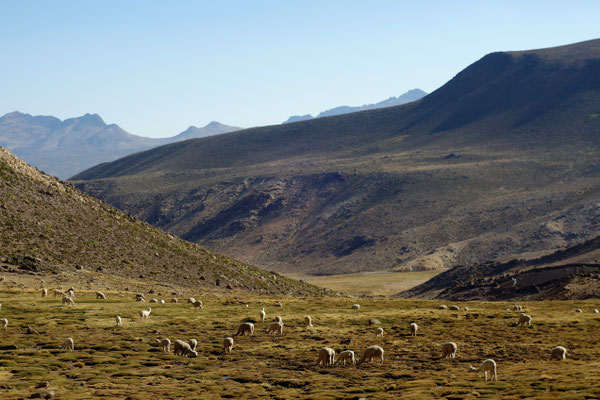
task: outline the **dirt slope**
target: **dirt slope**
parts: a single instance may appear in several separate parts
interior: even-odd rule
[[[184,241],[136,219],[82,192],[72,186],[40,172],[28,165],[0,146],[0,262],[4,271],[46,275],[78,270],[95,271],[110,275],[175,284],[183,287],[245,289],[261,293],[282,294],[325,294],[323,290],[304,283],[288,279],[207,250],[195,244]]]

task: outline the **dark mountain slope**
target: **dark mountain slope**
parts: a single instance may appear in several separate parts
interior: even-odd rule
[[[34,169],[0,146],[0,264],[14,265],[21,273],[55,274],[75,271],[76,264],[89,271],[96,271],[125,278],[198,289],[215,288],[216,281],[223,290],[226,286],[263,293],[282,294],[325,294],[323,290],[303,283],[284,278],[212,252],[192,243],[186,242],[121,212],[82,192]]]
[[[437,268],[549,251],[578,243],[600,233],[600,171],[597,156],[600,145],[600,40],[558,48],[520,52],[492,53],[467,68],[442,87],[421,100],[401,106],[252,129],[160,147],[92,168],[75,177],[77,186],[129,212],[174,233],[257,264],[292,272],[332,273],[364,270]]]
[[[583,299],[600,297],[600,236],[581,244],[557,251],[545,256],[528,260],[513,260],[503,263],[486,263],[476,265],[455,267],[414,288],[399,294],[400,297],[460,300],[499,300],[516,299],[522,300]]]

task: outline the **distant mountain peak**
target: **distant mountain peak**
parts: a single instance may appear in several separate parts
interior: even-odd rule
[[[94,123],[101,125],[107,125],[104,121],[98,114],[94,113],[87,113],[82,116],[78,118],[74,118],[77,119],[87,122]]]
[[[30,117],[31,115],[19,112],[20,111],[14,111],[6,114],[1,117],[0,118],[3,119],[11,119],[23,117]]]
[[[205,126],[205,127],[222,126],[224,125],[217,121],[212,121],[210,122],[206,125]]]
[[[310,114],[305,114],[307,115],[298,115],[290,116],[284,123],[283,121],[284,124],[297,122],[307,120],[315,118]]]
[[[396,106],[419,100],[427,95],[427,93],[420,89],[416,88],[410,90],[403,94],[397,97],[392,97],[380,102],[372,104],[367,104],[360,106],[340,106],[326,110],[318,114],[316,118],[323,117],[346,114],[361,111]],[[290,117],[283,123],[285,124],[307,120],[315,118],[310,113],[305,115],[295,115]]]

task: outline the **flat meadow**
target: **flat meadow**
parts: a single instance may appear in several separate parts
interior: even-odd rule
[[[226,293],[146,294],[147,298],[165,298],[166,304],[137,303],[132,291],[104,291],[108,300],[96,300],[94,291],[76,291],[75,306],[61,306],[59,298],[41,297],[39,289],[1,288],[0,293],[0,317],[9,319],[8,330],[0,330],[0,390],[2,399],[28,398],[52,389],[60,399],[108,398],[149,399],[179,398],[292,399],[399,399],[551,398],[569,399],[600,398],[600,315],[592,312],[600,306],[599,300],[573,301],[521,302],[524,312],[532,316],[532,327],[514,327],[520,313],[505,310],[518,303],[500,302],[453,302],[406,300],[382,297],[360,298],[318,298],[262,297],[235,291]],[[354,350],[358,357],[369,345],[380,345],[385,351],[385,363],[364,363],[359,366],[317,366],[318,350],[323,347],[332,347],[337,353],[346,349]],[[187,358],[161,352],[155,340],[164,337],[171,339],[198,339],[198,358]],[[254,337],[236,337],[232,354],[223,354],[222,342],[225,337],[234,335],[239,325],[247,320],[256,320]],[[482,373],[468,373],[469,364],[477,366],[486,358],[492,358],[498,363],[498,381],[484,381]],[[456,357],[452,362],[441,359],[441,346],[449,340],[459,345]],[[285,324],[282,336],[267,335],[265,328],[279,314]],[[558,344],[569,350],[565,361],[549,361],[550,350]],[[204,310],[196,310],[185,302],[188,296],[203,300]],[[68,336],[74,339],[75,351],[69,351],[58,348]],[[410,337],[408,327],[411,322],[419,324],[418,336]],[[441,303],[460,306],[460,311],[437,309]],[[139,311],[153,307],[148,320],[140,320]],[[304,315],[312,316],[313,328],[304,328]],[[259,322],[259,313],[263,306],[267,312],[266,323]],[[356,338],[356,344],[342,345],[339,341],[351,337]],[[123,328],[115,327],[115,315],[123,317]],[[384,337],[374,336],[377,326],[384,329]],[[27,334],[27,326],[36,329],[40,334]],[[378,319],[382,324],[369,325],[369,319]],[[350,310],[353,303],[361,304],[360,310]],[[181,303],[168,303],[172,297],[178,297]],[[35,388],[45,382],[49,382],[49,388]]]

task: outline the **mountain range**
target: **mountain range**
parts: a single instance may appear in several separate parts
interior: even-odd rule
[[[420,89],[412,89],[397,97],[391,97],[383,101],[373,104],[369,104],[361,106],[341,106],[326,110],[318,114],[316,118],[338,115],[346,114],[354,112],[389,107],[401,105],[418,100],[426,96],[428,94]],[[291,116],[283,123],[285,124],[307,120],[315,118],[310,113],[305,115],[297,115]]]
[[[18,112],[13,112],[0,117],[0,144],[39,169],[60,178],[65,179],[92,166],[117,159],[126,155],[177,141],[204,137],[216,134],[230,132],[242,129],[213,122],[202,128],[191,126],[185,131],[173,137],[161,139],[156,139],[138,136],[128,133],[115,124],[106,124],[98,114],[87,114],[80,117],[63,120],[50,116],[34,116]]]
[[[464,69],[439,89],[418,101],[402,105],[286,124],[256,128],[166,145],[91,168],[74,177],[73,184],[117,207],[177,235],[252,264],[283,272],[321,274],[381,270],[424,270],[537,257],[591,239],[600,234],[600,39],[555,48],[490,53]]]

